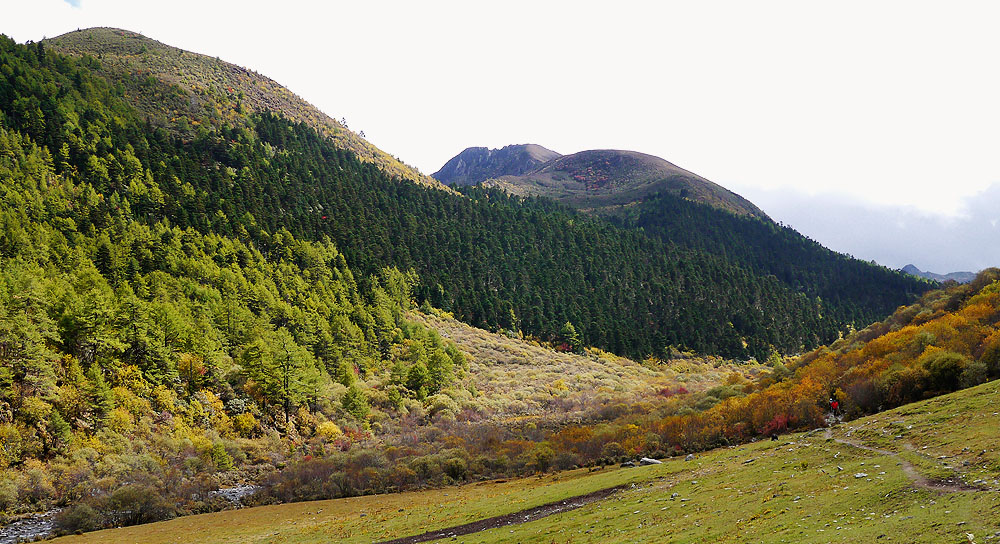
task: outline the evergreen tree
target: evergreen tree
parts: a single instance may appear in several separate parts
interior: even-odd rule
[[[561,341],[567,345],[569,350],[575,352],[579,352],[582,348],[582,343],[576,329],[572,323],[567,321],[561,328],[559,332],[559,337]]]
[[[363,421],[367,418],[370,408],[366,395],[356,384],[349,387],[342,400],[342,405],[345,411],[349,413],[359,421]]]
[[[92,363],[89,367],[86,375],[88,382],[87,394],[90,404],[90,409],[94,419],[99,423],[103,423],[114,407],[114,400],[110,389],[104,379],[103,372],[96,363]]]

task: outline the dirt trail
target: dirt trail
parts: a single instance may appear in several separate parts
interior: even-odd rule
[[[852,441],[833,437],[832,428],[827,428],[823,436],[827,439],[831,439],[835,442],[841,444],[883,455],[894,457],[898,460],[904,473],[916,487],[937,492],[946,493],[969,491],[986,491],[986,489],[969,485],[963,482],[957,472],[953,470],[954,476],[943,479],[931,479],[919,473],[910,462],[903,458],[896,452],[876,448]]]
[[[573,497],[513,513],[489,518],[461,525],[432,531],[417,535],[380,542],[376,544],[415,544],[449,537],[465,535],[495,528],[530,522],[547,516],[579,508],[585,505],[605,499],[616,492],[629,487],[626,484]]]

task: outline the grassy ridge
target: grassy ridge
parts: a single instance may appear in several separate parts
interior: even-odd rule
[[[552,426],[553,424],[601,420],[600,411],[610,404],[626,403],[633,405],[662,399],[664,391],[700,392],[719,385],[736,376],[750,381],[770,368],[760,363],[738,363],[711,356],[672,360],[665,363],[642,363],[589,347],[583,354],[555,351],[534,341],[489,332],[468,325],[447,316],[409,312],[406,318],[437,331],[469,356],[469,376],[466,381],[479,393],[477,401],[484,416],[495,421],[532,421],[539,425]]]
[[[442,490],[295,504],[194,516],[154,525],[107,531],[55,540],[62,543],[177,542],[197,531],[199,542],[271,542],[275,543],[368,542],[451,526],[621,484],[636,483],[634,487],[603,502],[521,525],[501,528],[457,538],[459,542],[966,542],[970,532],[978,543],[994,541],[1000,528],[1000,459],[994,433],[1000,426],[1000,382],[994,381],[974,388],[903,407],[836,427],[833,437],[874,445],[918,459],[918,470],[932,478],[939,474],[956,475],[981,490],[937,492],[917,487],[898,465],[900,459],[835,442],[817,431],[790,435],[777,442],[766,441],[708,452],[691,461],[671,460],[662,465],[632,469],[609,469],[591,474],[584,470],[500,483],[480,483]],[[908,432],[895,439],[900,425]]]
[[[204,122],[218,128],[226,124],[240,124],[249,112],[279,112],[289,119],[307,124],[332,140],[337,147],[351,151],[362,161],[375,164],[387,175],[442,189],[443,185],[371,144],[361,135],[349,129],[345,123],[335,120],[273,80],[257,73],[212,57],[175,48],[131,31],[111,28],[90,28],[69,33],[44,41],[55,50],[75,56],[89,55],[100,58],[101,72],[126,86],[126,98],[158,125],[169,127],[187,137],[196,136],[198,126]]]

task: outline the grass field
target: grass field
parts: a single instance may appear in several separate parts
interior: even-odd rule
[[[703,391],[721,384],[734,374],[751,381],[769,368],[756,363],[736,363],[713,357],[696,357],[672,360],[662,364],[644,365],[630,359],[592,349],[583,354],[564,353],[517,338],[512,338],[473,327],[454,319],[410,311],[406,317],[436,331],[470,355],[470,381],[480,394],[474,402],[495,421],[514,419],[545,424],[552,422],[562,424],[601,419],[596,414],[609,404],[624,403],[632,405],[645,401],[662,402],[661,390]]]
[[[603,501],[534,521],[449,539],[456,542],[880,542],[1000,542],[1000,380],[967,390],[836,426],[829,435],[822,430],[708,452],[688,461],[676,458],[659,465],[626,469],[612,468],[591,472],[585,469],[505,482],[485,482],[429,491],[263,507],[181,518],[166,522],[56,539],[61,543],[205,542],[288,543],[372,542],[416,534],[507,513],[622,484],[634,484]],[[928,484],[949,477],[959,490],[932,489]],[[915,468],[915,475],[904,472],[906,463]],[[884,450],[882,454],[859,446]]]

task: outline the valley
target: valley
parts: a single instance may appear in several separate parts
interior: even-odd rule
[[[995,381],[977,387],[838,425],[828,433],[821,430],[783,435],[779,439],[704,452],[687,461],[682,457],[665,460],[664,464],[633,468],[608,467],[599,471],[578,470],[506,482],[482,482],[441,490],[257,508],[188,517],[155,525],[114,530],[55,540],[68,543],[131,542],[138,538],[151,543],[175,542],[176,535],[198,531],[202,542],[379,542],[432,529],[443,529],[502,513],[515,512],[603,489],[625,486],[608,496],[567,512],[462,536],[444,536],[441,541],[477,542],[589,542],[626,541],[811,542],[871,541],[900,542],[961,542],[969,534],[978,543],[1000,540],[1000,455],[992,433],[1000,424],[1000,389]],[[946,479],[959,483],[960,488],[920,484]],[[902,469],[901,458],[916,467],[914,475]]]
[[[1000,268],[942,284],[832,251],[775,221],[742,196],[665,160],[635,151],[593,150],[563,155],[534,144],[466,149],[429,178],[263,75],[209,56],[175,48],[131,31],[100,27],[24,44],[0,37],[0,542],[22,529],[54,529],[63,542],[360,542],[460,538],[467,542],[802,541],[955,541],[985,542],[998,537],[997,380],[1000,376]],[[641,456],[663,461],[628,469]]]

